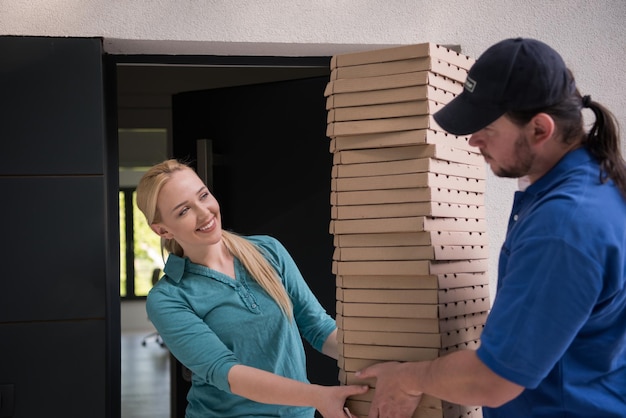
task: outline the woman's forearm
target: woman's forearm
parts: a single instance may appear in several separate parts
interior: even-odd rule
[[[231,391],[235,394],[261,403],[280,404],[286,405],[316,407],[323,402],[322,386],[309,384],[301,382],[258,369],[242,365],[236,365],[231,368],[228,375],[228,379]]]
[[[330,386],[325,386],[300,382],[258,369],[242,365],[236,365],[230,369],[228,377],[231,390],[234,394],[262,403],[268,403],[295,406],[312,407],[319,411],[324,418],[345,418],[344,405],[348,396],[361,395],[369,391],[367,386],[348,385]]]
[[[335,329],[328,337],[324,344],[323,343],[322,352],[323,354],[336,360],[338,359],[339,352],[338,352],[337,329]]]

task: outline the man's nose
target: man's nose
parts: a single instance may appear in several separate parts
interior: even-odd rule
[[[469,137],[468,144],[471,146],[476,147],[480,147],[482,144],[483,143],[481,138],[480,131],[473,134]]]

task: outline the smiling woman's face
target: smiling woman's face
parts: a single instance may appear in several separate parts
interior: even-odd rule
[[[193,252],[193,246],[203,246],[215,244],[221,242],[221,219],[219,203],[217,201],[194,171],[190,169],[183,169],[173,173],[168,181],[164,184],[159,193],[157,201],[157,206],[160,217],[160,222],[155,222],[151,226],[154,231],[164,238],[176,240],[186,252]]]

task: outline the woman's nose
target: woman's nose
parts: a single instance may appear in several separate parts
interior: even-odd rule
[[[211,210],[209,206],[207,205],[202,204],[198,205],[198,213],[204,216],[211,213]]]

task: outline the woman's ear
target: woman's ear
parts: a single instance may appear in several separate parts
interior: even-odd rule
[[[546,141],[554,136],[555,132],[555,123],[552,117],[545,113],[539,113],[530,120],[529,127],[531,130],[531,135],[532,143],[536,145],[542,144]]]
[[[158,235],[163,238],[170,239],[171,235],[161,224],[157,223],[154,223],[150,225],[151,229]]]

